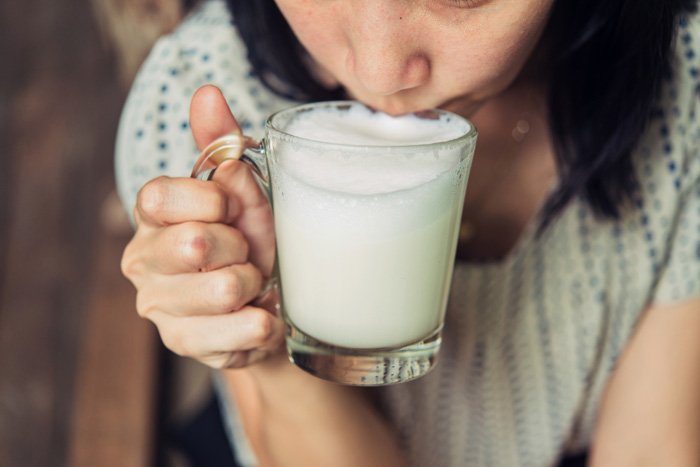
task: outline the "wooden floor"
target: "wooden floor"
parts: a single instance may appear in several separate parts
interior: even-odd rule
[[[119,82],[114,53],[107,48],[93,17],[93,0],[24,0],[0,2],[0,163],[0,466],[14,467],[53,466],[136,466],[153,464],[153,391],[156,387],[158,343],[151,326],[137,318],[133,310],[134,291],[119,273],[119,257],[130,232],[103,220],[105,199],[113,192],[113,146],[119,112],[125,96],[124,85]]]

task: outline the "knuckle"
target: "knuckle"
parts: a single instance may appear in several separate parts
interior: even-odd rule
[[[193,346],[191,337],[188,333],[176,328],[172,328],[161,332],[161,339],[166,347],[179,356],[188,357],[194,356]]]
[[[223,190],[217,186],[215,190],[212,191],[212,195],[214,199],[208,204],[214,210],[214,214],[217,219],[226,219],[228,216],[228,199],[226,195]]]
[[[148,299],[147,294],[142,290],[138,290],[136,297],[136,309],[137,313],[141,318],[146,319],[153,321],[157,311],[158,307],[153,301]]]
[[[273,331],[274,322],[273,324],[274,317],[270,314],[266,312],[261,312],[256,314],[255,314],[250,323],[250,329],[252,341],[254,345],[259,346],[263,345],[270,337]]]
[[[251,263],[247,263],[247,271],[250,276],[252,284],[254,284],[254,289],[257,293],[261,291],[263,285],[264,279],[262,273],[256,266]]]
[[[143,262],[140,257],[135,251],[135,244],[133,239],[127,246],[124,251],[120,263],[120,268],[123,275],[134,283],[136,277],[140,276],[143,272]]]
[[[178,355],[183,356],[178,350],[179,349],[178,345],[179,343],[177,338],[174,334],[169,332],[165,332],[161,330],[160,334],[163,345],[167,348],[173,352]]]
[[[121,257],[120,267],[122,274],[126,277],[130,279],[134,277],[137,273],[137,267],[135,262],[132,256],[125,254]]]
[[[242,304],[241,302],[244,291],[243,283],[237,274],[230,270],[226,270],[222,276],[218,281],[216,285],[215,297],[217,297],[218,305],[225,311],[230,311],[237,308]]]
[[[143,292],[139,291],[136,297],[136,310],[138,315],[142,318],[146,318],[152,311],[149,306],[144,303],[145,301]]]
[[[242,258],[248,258],[249,252],[249,245],[243,233],[236,229],[230,229],[231,234],[230,234],[235,248],[238,250],[239,254]]]
[[[190,266],[199,269],[205,268],[207,266],[212,254],[215,249],[216,241],[206,227],[200,224],[190,224],[186,230],[180,243],[180,253],[184,261]]]
[[[165,182],[166,178],[165,176],[161,176],[153,180],[152,180],[142,187],[137,196],[137,205],[140,211],[152,218],[158,218],[160,213],[164,211],[166,205],[168,194],[168,189]]]

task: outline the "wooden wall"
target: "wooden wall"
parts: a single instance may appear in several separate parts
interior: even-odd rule
[[[152,327],[136,318],[133,308],[133,289],[119,274],[119,256],[131,233],[114,203],[112,172],[114,139],[119,112],[132,76],[154,39],[177,23],[183,12],[175,0],[9,0],[0,2],[0,230],[0,466],[147,466],[153,458],[153,446],[148,437],[154,425],[152,411],[156,373],[156,341]]]

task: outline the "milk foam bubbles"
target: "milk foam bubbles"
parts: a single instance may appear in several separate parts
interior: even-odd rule
[[[301,114],[287,124],[283,130],[294,136],[321,142],[348,145],[341,148],[321,145],[319,150],[290,151],[284,156],[286,169],[291,174],[315,186],[334,191],[358,194],[371,194],[401,190],[422,184],[453,167],[459,155],[454,153],[448,157],[433,150],[434,157],[424,157],[427,148],[416,148],[411,151],[402,146],[425,145],[453,140],[465,134],[470,127],[466,121],[446,121],[445,117],[432,119],[422,118],[412,114],[400,117],[393,117],[383,113],[375,112],[363,106],[354,106],[343,112],[327,109]],[[380,151],[370,149],[378,146],[385,147]]]
[[[274,149],[270,162],[273,185],[273,201],[284,312],[289,320],[301,331],[321,341],[338,346],[364,349],[391,347],[412,343],[438,330],[444,312],[454,256],[454,247],[469,162],[462,157],[458,148],[449,146],[399,147],[454,139],[466,133],[466,126],[412,117],[394,118],[355,107],[349,112],[320,111],[304,114],[285,128],[285,132],[306,138],[349,145],[284,144]]]
[[[412,114],[399,117],[393,117],[380,112],[375,112],[363,106],[353,106],[344,111],[339,111],[331,109],[317,110],[298,116],[285,126],[284,131],[292,135],[324,142],[351,145],[386,146],[401,146],[418,145],[449,141],[458,138],[467,132],[468,123],[462,120],[458,123],[446,124],[445,118],[425,118]]]

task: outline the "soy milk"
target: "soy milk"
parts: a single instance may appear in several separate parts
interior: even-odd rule
[[[284,144],[270,161],[273,181],[273,202],[284,313],[298,329],[316,339],[337,346],[368,349],[410,344],[437,331],[444,313],[452,269],[461,206],[454,190],[463,193],[467,175],[467,161],[460,161],[459,149],[447,146],[437,150],[429,146],[399,149],[391,147],[448,141],[464,134],[466,124],[408,116],[395,118],[358,108],[346,112],[324,111],[301,114],[282,130],[297,137],[355,146],[304,145]]]

